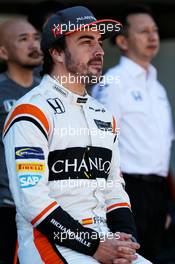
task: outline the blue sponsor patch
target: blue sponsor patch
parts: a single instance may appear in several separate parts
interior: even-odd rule
[[[15,150],[15,159],[35,159],[44,160],[44,154],[42,149],[38,147],[31,147],[26,146],[22,147],[16,147]]]
[[[42,177],[41,175],[21,175],[19,176],[20,184],[20,188],[27,188],[31,187],[36,186],[38,182],[39,182]]]

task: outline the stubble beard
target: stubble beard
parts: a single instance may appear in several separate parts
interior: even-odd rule
[[[91,61],[89,61],[86,65],[82,63],[83,64],[77,64],[73,59],[71,55],[71,54],[67,48],[65,51],[65,63],[67,71],[75,77],[77,82],[87,85],[95,84],[95,83],[99,82],[99,79],[101,75],[101,71],[99,71],[99,73],[94,74],[93,72],[89,71],[88,72],[88,67]]]

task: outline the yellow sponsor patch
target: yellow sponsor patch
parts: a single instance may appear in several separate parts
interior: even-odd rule
[[[29,162],[31,163],[17,163],[16,166],[16,171],[19,172],[44,172],[45,170],[45,164],[43,163],[33,162]]]

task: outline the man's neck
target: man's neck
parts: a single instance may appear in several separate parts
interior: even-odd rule
[[[147,71],[148,71],[150,65],[150,61],[145,59],[145,60],[139,58],[135,56],[129,55],[127,56],[125,56],[140,66]]]
[[[16,66],[12,65],[14,66],[11,65],[8,65],[7,76],[8,74],[9,78],[16,82],[18,84],[24,87],[24,88],[27,87],[31,86],[33,82],[33,71],[32,69],[28,69],[23,67],[19,67],[15,65]]]
[[[64,74],[52,71],[51,76],[53,78],[57,81],[64,87],[66,88],[72,92],[81,96],[84,96],[86,92],[85,85],[79,81],[78,80],[77,76],[75,76],[69,73]]]

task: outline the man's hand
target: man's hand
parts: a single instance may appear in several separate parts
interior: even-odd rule
[[[127,234],[122,232],[116,232],[114,235],[116,239],[120,240],[121,241],[132,241],[132,235],[131,234]]]
[[[105,241],[101,241],[97,250],[93,257],[98,261],[101,263],[106,264],[129,264],[133,262],[137,257],[135,254],[137,249],[139,249],[139,244],[131,241],[126,241],[124,240],[122,241],[114,237],[114,238],[109,239],[108,237]],[[130,239],[126,236],[123,236],[128,239]]]

